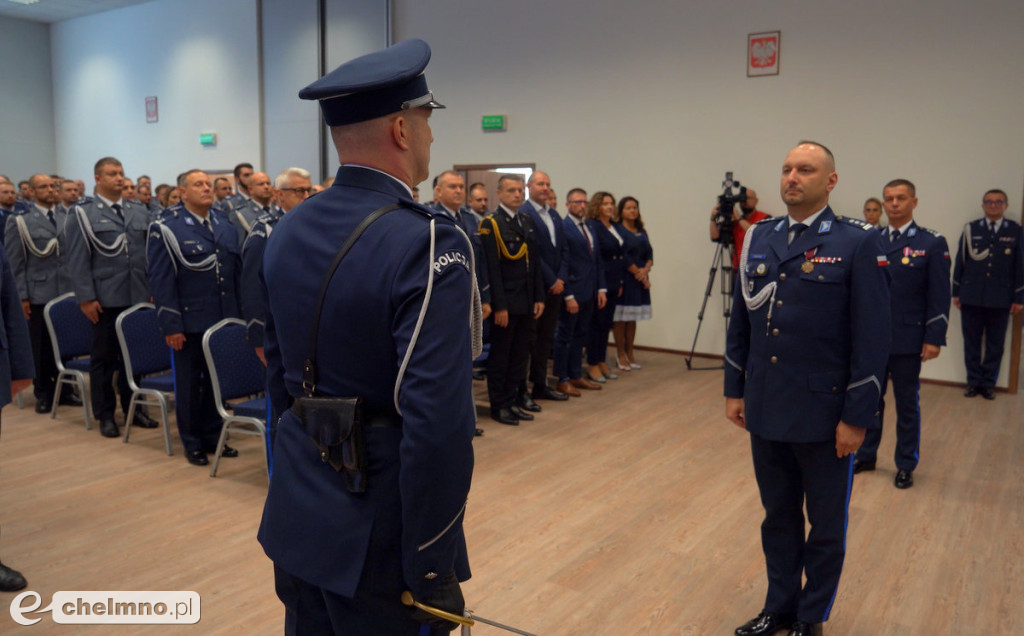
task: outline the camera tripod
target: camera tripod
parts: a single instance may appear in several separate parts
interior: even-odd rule
[[[718,242],[709,272],[703,299],[698,315],[698,323],[689,355],[686,360],[686,365],[689,370],[703,370],[724,369],[724,364],[706,367],[693,367],[692,363],[697,341],[708,301],[712,294],[716,274],[721,273],[720,279],[723,313],[726,329],[731,315],[733,287],[734,282],[733,257],[735,247],[732,243]]]

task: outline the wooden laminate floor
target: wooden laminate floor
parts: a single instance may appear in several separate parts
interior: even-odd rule
[[[481,615],[540,634],[725,634],[760,610],[766,588],[759,539],[760,507],[745,434],[724,419],[720,371],[687,371],[680,355],[643,353],[644,368],[563,405],[547,403],[538,420],[507,428],[481,416],[486,435],[476,441],[476,468],[466,526],[474,577],[463,586],[469,606]],[[0,559],[24,572],[45,606],[57,590],[194,590],[202,597],[202,620],[195,626],[57,626],[48,615],[31,628],[14,625],[8,610],[13,594],[0,595],[0,634],[278,634],[284,613],[273,591],[272,568],[255,539],[266,485],[255,438],[234,439],[240,458],[223,460],[218,478],[186,463],[176,436],[174,457],[165,456],[159,431],[134,430],[130,445],[83,429],[81,411],[63,407],[56,421],[34,413],[30,396],[24,409],[4,408],[0,450]],[[827,635],[1011,634],[1024,632],[1024,395],[999,394],[995,402],[963,398],[957,387],[923,386],[924,433],[915,487],[903,492],[892,487],[894,432],[887,427],[876,472],[859,475],[854,485],[846,567]],[[473,635],[505,633],[480,624]]]

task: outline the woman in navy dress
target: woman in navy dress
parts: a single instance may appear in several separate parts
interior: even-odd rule
[[[587,332],[586,347],[589,379],[603,384],[609,379],[617,379],[618,375],[612,372],[607,365],[607,344],[612,327],[615,308],[622,293],[623,269],[622,235],[620,230],[616,228],[612,221],[616,210],[616,202],[614,196],[607,192],[599,191],[592,196],[586,207],[587,226],[594,237],[603,264],[606,281],[607,295],[607,302],[604,307],[595,311]]]
[[[618,358],[618,368],[625,371],[642,368],[636,361],[633,350],[637,321],[650,320],[652,315],[651,306],[649,273],[653,265],[653,251],[641,217],[638,200],[628,195],[619,202],[617,210],[617,228],[623,237],[623,293],[615,309],[613,327]]]

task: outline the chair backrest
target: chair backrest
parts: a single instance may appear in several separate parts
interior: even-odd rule
[[[155,306],[149,303],[139,303],[121,313],[117,319],[115,326],[128,376],[147,375],[171,370],[171,350],[160,330]]]
[[[51,338],[57,365],[60,370],[64,369],[62,359],[72,358],[89,355],[91,350],[93,334],[92,324],[81,310],[73,293],[69,292],[53,299],[44,306],[44,319]]]
[[[246,336],[246,326],[243,321],[235,318],[227,318],[208,328],[203,337],[203,348],[217,403],[246,396],[262,393],[265,389],[266,381],[266,368],[259,359]]]

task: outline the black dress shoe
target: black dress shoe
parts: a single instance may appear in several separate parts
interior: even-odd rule
[[[204,466],[209,464],[207,454],[201,450],[195,450],[193,451],[186,451],[186,459],[191,464],[199,466]]]
[[[134,415],[132,425],[136,427],[151,429],[159,427],[160,425],[157,421],[151,418],[145,413],[137,411]]]
[[[120,437],[119,429],[116,423],[113,419],[106,419],[101,421],[100,426],[100,432],[104,437],[113,438]]]
[[[237,450],[225,444],[221,454],[221,458],[233,458],[238,457],[239,454]],[[216,446],[212,450],[205,450],[202,452],[209,454],[216,454]]]
[[[788,636],[822,636],[823,631],[821,623],[806,623],[802,621],[794,622]]]
[[[533,400],[542,399],[556,401],[564,401],[568,400],[568,396],[561,392],[552,389],[546,385],[536,386],[535,384],[532,394]]]
[[[475,428],[475,436],[478,437],[483,436],[484,432],[484,430],[480,428]]]
[[[900,469],[897,473],[894,482],[895,487],[901,489],[906,489],[912,487],[914,482],[913,479],[912,471]]]
[[[777,630],[786,629],[794,625],[795,619],[795,615],[791,614],[776,614],[763,610],[758,616],[739,627],[734,632],[736,636],[758,636],[774,634]]]
[[[509,409],[514,416],[518,419],[524,421],[531,421],[535,419],[533,415],[525,411],[518,406],[514,406]]]
[[[83,406],[82,398],[73,392],[67,392],[62,395],[59,401],[59,405],[78,407]]]
[[[519,420],[513,413],[511,409],[503,408],[504,409],[492,410],[490,417],[496,421],[503,424],[515,426],[519,425]]]
[[[472,373],[472,379],[475,381],[481,381],[485,380],[485,376],[483,371],[474,369]]]
[[[987,400],[995,400],[995,395],[993,387],[980,387],[979,391],[983,398]]]
[[[0,563],[0,591],[7,592],[11,592],[21,590],[27,586],[27,581],[21,573],[6,566]]]
[[[968,386],[964,393],[964,396],[970,398],[977,396],[979,393],[979,387],[971,385]]]
[[[855,458],[853,461],[853,474],[857,474],[862,472],[873,471],[876,469],[876,461],[868,461]]]
[[[35,412],[41,414],[49,413],[52,409],[52,400],[44,398],[38,398],[35,407]]]
[[[519,399],[517,405],[521,410],[536,413],[542,412],[542,407],[535,402],[530,396],[523,394]]]

